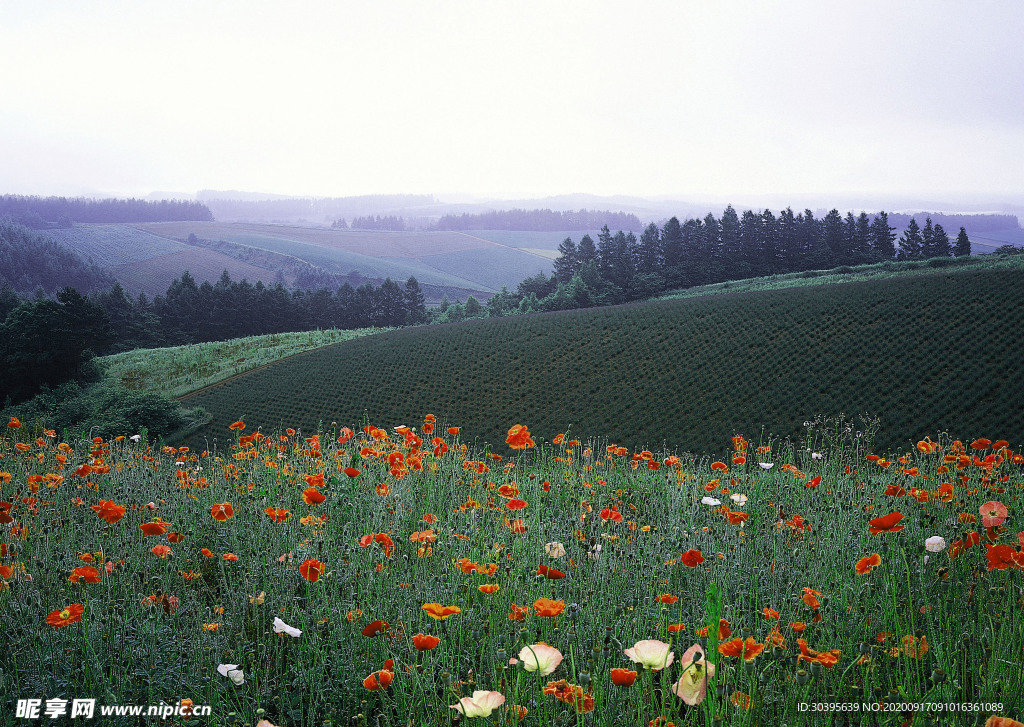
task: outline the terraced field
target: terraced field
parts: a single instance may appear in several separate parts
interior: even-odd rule
[[[368,418],[379,425],[401,425],[428,410],[462,425],[464,437],[500,441],[506,422],[528,420],[541,438],[568,430],[596,434],[637,449],[671,442],[688,451],[712,451],[737,433],[757,439],[762,428],[775,435],[797,437],[815,415],[868,414],[878,419],[877,448],[901,447],[930,431],[997,432],[1013,441],[1024,440],[1024,412],[1019,405],[1024,391],[1024,338],[1014,334],[1024,316],[1024,268],[1019,265],[1003,269],[921,270],[919,276],[675,300],[402,330],[329,346],[237,378],[184,399],[188,406],[202,405],[215,419],[193,441],[224,439],[225,426],[237,419],[269,429],[290,425],[309,433],[334,421],[352,423]]]

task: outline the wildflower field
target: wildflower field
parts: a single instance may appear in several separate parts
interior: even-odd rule
[[[164,724],[383,725],[513,724],[552,725],[1010,724],[1024,717],[1023,527],[1020,520],[1024,457],[1003,440],[926,438],[904,451],[874,453],[846,420],[818,421],[796,447],[786,440],[730,438],[713,458],[635,450],[573,432],[534,432],[517,423],[496,446],[477,448],[462,441],[456,424],[427,416],[406,426],[350,428],[332,423],[319,432],[259,432],[237,420],[227,432],[235,442],[223,451],[203,452],[148,443],[143,435],[70,443],[12,418],[0,446],[0,611],[4,615],[5,645],[0,654],[0,724],[29,724],[14,717],[16,700],[93,698],[109,704],[213,705],[212,716],[162,720]]]

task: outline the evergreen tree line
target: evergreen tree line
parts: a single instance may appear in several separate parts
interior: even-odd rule
[[[331,328],[396,327],[428,321],[423,292],[413,276],[403,286],[387,278],[377,287],[368,282],[356,287],[346,284],[333,291],[327,289],[290,291],[281,285],[232,281],[226,270],[216,283],[199,283],[187,272],[171,283],[166,294],[149,300],[144,294],[132,299],[119,283],[104,291],[85,296],[68,286],[58,292],[55,301],[44,297],[40,290],[34,299],[22,299],[9,285],[0,289],[0,322],[0,404],[8,395],[15,404],[33,395],[44,385],[53,388],[70,379],[89,380],[89,361],[95,356],[135,349],[187,344],[265,334]]]
[[[776,216],[769,210],[759,213],[747,209],[741,216],[730,204],[717,220],[711,213],[703,219],[689,219],[682,223],[674,216],[661,227],[650,223],[638,238],[633,233],[620,231],[613,235],[605,225],[595,242],[586,234],[577,245],[570,237],[562,242],[554,267],[555,284],[568,286],[576,279],[583,281],[602,300],[615,303],[645,298],[669,290],[753,277],[872,263],[893,259],[908,260],[970,255],[970,242],[963,226],[954,242],[943,228],[928,219],[922,229],[913,218],[899,239],[884,210],[872,218],[862,211],[858,217],[849,212],[844,218],[835,208],[819,220],[809,209],[797,214],[788,208]]]
[[[169,200],[151,201],[136,199],[103,199],[1,195],[0,200],[0,217],[7,216],[19,224],[38,229],[58,226],[67,227],[74,223],[134,223],[176,221],[213,221],[213,215],[206,205],[198,201]]]
[[[350,225],[351,229],[395,231],[404,231],[407,229],[405,221],[401,216],[377,216],[354,217]],[[331,226],[340,229],[348,229],[343,218]]]
[[[599,229],[603,226],[638,232],[643,228],[641,221],[633,214],[620,212],[579,210],[575,211],[553,211],[549,209],[514,209],[485,212],[477,214],[443,215],[434,227],[438,230],[506,230],[529,231],[582,231]]]

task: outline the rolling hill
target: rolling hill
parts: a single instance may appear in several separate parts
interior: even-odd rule
[[[1024,340],[1017,331],[1024,312],[1024,260],[1009,258],[1001,266],[919,267],[916,274],[893,278],[699,297],[405,329],[331,345],[228,380],[181,398],[185,406],[202,406],[214,416],[210,424],[189,438],[194,447],[231,440],[227,425],[238,418],[267,430],[289,426],[312,432],[322,424],[389,426],[416,421],[429,411],[463,428],[463,436],[501,443],[509,426],[524,422],[542,439],[570,429],[638,449],[674,443],[689,451],[720,451],[737,432],[757,441],[762,433],[799,438],[806,422],[819,415],[866,414],[878,419],[877,448],[900,447],[936,431],[989,435],[1018,442],[1024,439],[1024,413],[1020,406],[1024,389]]]

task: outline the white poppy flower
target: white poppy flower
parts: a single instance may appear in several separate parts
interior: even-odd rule
[[[273,629],[275,633],[285,633],[294,638],[301,637],[302,631],[287,624],[281,619],[279,617],[275,617],[273,624]]]
[[[549,542],[544,547],[546,553],[552,558],[560,558],[566,555],[566,551],[562,542]]]
[[[721,501],[709,496],[702,497],[701,503],[709,506],[714,507],[721,505]]]
[[[237,664],[220,664],[218,667],[218,673],[229,678],[237,686],[244,684],[244,674]]]
[[[774,467],[774,463],[764,462],[759,462],[758,464],[761,469],[765,470],[769,470]]]
[[[937,553],[945,549],[946,543],[943,537],[939,536],[933,536],[925,539],[925,549],[930,552]]]
[[[744,506],[749,498],[744,494],[737,493],[731,495],[730,498],[733,502],[740,506]]]

